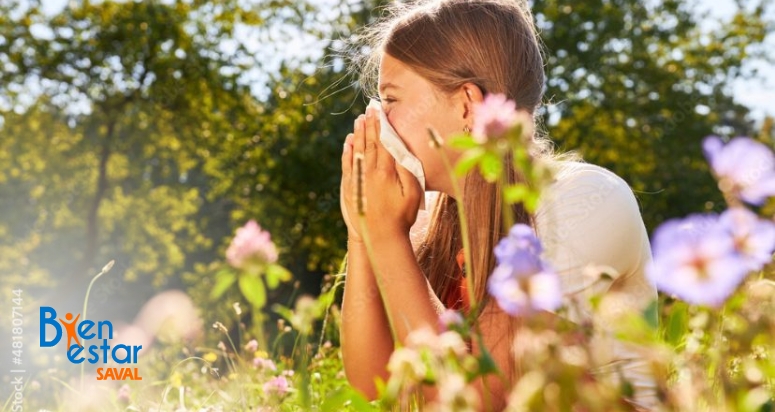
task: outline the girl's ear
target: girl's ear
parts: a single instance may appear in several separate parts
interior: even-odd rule
[[[474,105],[482,102],[484,97],[482,90],[478,86],[471,82],[463,84],[462,88],[464,111],[463,117],[465,121],[470,122],[472,119],[473,113],[473,109]]]

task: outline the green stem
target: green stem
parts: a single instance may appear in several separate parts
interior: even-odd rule
[[[264,332],[264,323],[263,314],[261,310],[256,308],[252,308],[253,322],[256,335],[256,339],[259,344],[259,347],[265,350],[269,351],[269,347]]]
[[[97,275],[93,277],[87,289],[84,301],[83,310],[83,320],[87,320],[87,315],[88,301],[90,294],[91,289],[98,278],[107,273],[113,266],[115,261],[111,259],[111,261],[107,263]],[[85,364],[82,361],[80,371],[80,388],[81,392],[83,391],[84,371]],[[69,351],[69,348],[66,349]]]

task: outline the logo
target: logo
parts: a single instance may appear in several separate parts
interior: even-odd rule
[[[142,345],[135,345],[117,344],[112,346],[109,341],[113,339],[113,324],[107,320],[95,322],[91,320],[81,320],[79,323],[80,313],[74,317],[72,313],[66,313],[63,319],[58,317],[56,310],[47,306],[41,306],[40,311],[40,347],[54,347],[63,339],[63,329],[67,336],[66,354],[69,361],[74,364],[81,364],[85,361],[91,364],[113,364],[124,365],[137,363],[139,351],[142,349]],[[97,380],[142,380],[137,367],[97,367]],[[47,331],[52,327],[55,333],[52,339],[48,339]]]

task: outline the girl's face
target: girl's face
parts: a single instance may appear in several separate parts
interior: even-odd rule
[[[459,98],[446,96],[429,82],[400,61],[385,53],[381,59],[379,75],[379,94],[382,106],[391,124],[410,150],[422,163],[426,179],[426,190],[440,191],[453,195],[451,188],[451,178],[445,169],[439,151],[430,145],[429,127],[434,128],[445,141],[450,136],[461,133],[466,125],[471,126],[470,119],[464,119],[465,107]],[[444,147],[445,152],[453,164],[458,159],[460,152]]]

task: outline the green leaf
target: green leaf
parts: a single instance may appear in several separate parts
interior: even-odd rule
[[[499,373],[499,368],[487,349],[483,346],[480,346],[481,352],[480,356],[478,357],[479,369],[479,374],[482,376],[493,373]]]
[[[345,402],[350,401],[350,407],[357,411],[374,411],[375,409],[364,396],[355,390],[349,387],[346,387],[338,390],[326,396],[321,408],[323,412],[331,412],[344,410]]]
[[[646,322],[651,328],[656,330],[659,326],[659,313],[658,315],[659,304],[658,300],[654,300],[649,304],[647,308],[645,308],[642,314],[643,318]]]
[[[526,185],[522,184],[517,184],[512,186],[506,187],[503,191],[504,199],[510,204],[512,204],[523,201],[529,194],[529,189]]]
[[[244,274],[239,277],[239,286],[243,295],[254,308],[263,308],[266,302],[266,291],[263,283],[259,277]]]
[[[234,283],[237,277],[235,273],[229,269],[223,269],[215,275],[215,284],[211,292],[210,297],[214,300],[220,298],[226,290],[228,290]]]
[[[266,268],[266,272],[265,274],[268,288],[272,290],[277,288],[280,282],[286,282],[292,280],[292,273],[282,266],[275,264],[271,264]]]
[[[682,340],[685,334],[688,330],[688,306],[680,302],[676,302],[668,319],[665,331],[665,338],[666,342],[674,346],[678,345]]]
[[[276,313],[283,317],[284,319],[290,323],[292,323],[293,313],[291,309],[279,304],[275,304],[273,305],[272,306],[272,310]]]
[[[472,149],[480,147],[480,144],[475,141],[472,136],[468,135],[459,135],[448,139],[449,146],[455,149],[466,150]]]
[[[477,148],[465,152],[455,166],[455,172],[458,176],[462,176],[469,172],[470,170],[478,164],[481,158],[485,153],[481,148]]]
[[[503,168],[503,163],[500,157],[495,154],[490,152],[486,152],[482,157],[479,166],[483,177],[489,182],[494,182],[501,176]]]

